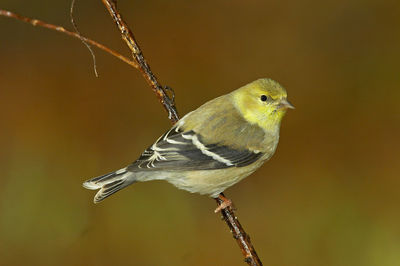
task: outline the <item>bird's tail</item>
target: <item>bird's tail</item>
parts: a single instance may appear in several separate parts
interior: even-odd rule
[[[93,178],[83,183],[83,187],[87,189],[95,190],[100,189],[97,193],[94,198],[94,203],[97,203],[127,186],[135,182],[134,173],[129,171],[125,168],[109,173],[105,175]]]

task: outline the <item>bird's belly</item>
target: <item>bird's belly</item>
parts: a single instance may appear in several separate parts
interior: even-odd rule
[[[244,167],[235,167],[222,169],[212,170],[204,170],[185,172],[179,177],[173,176],[166,178],[166,182],[167,181],[175,186],[180,189],[186,190],[193,193],[207,194],[213,197],[217,197],[219,193],[223,192],[224,190],[240,181],[252,173],[258,168],[259,168],[259,164],[254,164]]]

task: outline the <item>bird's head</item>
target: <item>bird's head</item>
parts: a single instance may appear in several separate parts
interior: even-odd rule
[[[234,103],[247,121],[254,124],[257,124],[265,130],[278,130],[282,119],[288,108],[294,109],[294,107],[287,99],[287,94],[285,89],[278,83],[270,79],[264,78],[252,82],[238,89],[232,93]]]

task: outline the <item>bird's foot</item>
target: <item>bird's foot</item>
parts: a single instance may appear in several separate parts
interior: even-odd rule
[[[216,208],[214,212],[217,213],[224,209],[229,207],[233,207],[233,204],[231,200],[227,198],[221,193],[222,194],[219,194],[218,198],[221,202],[217,208]]]

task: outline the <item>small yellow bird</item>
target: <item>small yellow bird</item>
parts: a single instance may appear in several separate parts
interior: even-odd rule
[[[129,166],[108,174],[91,179],[83,183],[84,188],[95,190],[100,189],[94,197],[94,202],[97,203],[132,183],[155,180],[165,180],[179,188],[195,193],[206,194],[216,199],[226,189],[248,176],[256,170],[274,154],[279,140],[280,125],[287,108],[295,108],[288,102],[286,90],[278,83],[270,79],[258,79],[230,93],[211,100],[194,111],[187,114],[151,146],[143,152],[139,158]],[[216,210],[217,211],[229,205],[230,201],[220,196],[224,201],[224,205]]]

